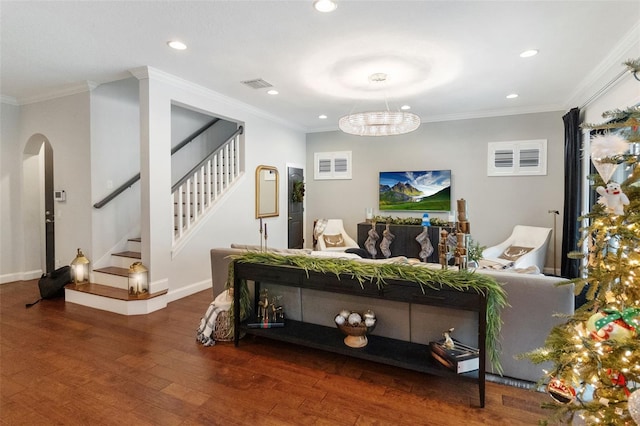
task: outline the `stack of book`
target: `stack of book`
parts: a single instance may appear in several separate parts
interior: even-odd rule
[[[446,348],[444,345],[444,340],[429,342],[431,357],[439,363],[459,374],[477,370],[479,369],[479,349],[462,344],[454,339],[455,344],[453,349]]]
[[[247,328],[275,328],[284,327],[285,322],[284,321],[284,317],[278,317],[274,320],[275,319],[262,318],[258,318],[254,317],[247,322]]]

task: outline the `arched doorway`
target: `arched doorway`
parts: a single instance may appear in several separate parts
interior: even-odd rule
[[[35,134],[27,141],[23,154],[23,193],[25,256],[39,256],[41,266],[43,271],[50,272],[55,269],[55,214],[54,207],[53,150],[48,139],[43,134]]]

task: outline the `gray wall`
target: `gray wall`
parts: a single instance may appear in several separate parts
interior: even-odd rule
[[[456,200],[462,198],[466,199],[473,238],[482,245],[492,246],[506,239],[516,223],[553,228],[553,216],[548,210],[558,210],[556,231],[557,251],[561,246],[564,171],[563,162],[564,140],[562,116],[564,112],[553,112],[430,123],[423,123],[416,132],[401,136],[376,138],[351,136],[338,131],[307,134],[307,193],[306,202],[307,226],[305,239],[307,246],[311,246],[313,220],[319,218],[343,218],[347,232],[355,238],[357,231],[357,223],[365,221],[365,208],[372,207],[375,214],[397,217],[422,216],[422,212],[378,212],[378,172],[383,171],[452,169],[452,198]],[[547,176],[487,177],[487,146],[489,142],[547,139]],[[314,152],[352,151],[353,169],[351,180],[313,180]],[[553,268],[552,243],[546,261],[547,268]],[[429,213],[433,217],[447,219],[448,213]],[[560,266],[559,253],[556,253],[556,267]]]
[[[172,184],[174,184],[206,157],[223,143],[232,134],[236,131],[238,124],[234,122],[221,119],[217,122],[203,134],[199,136],[172,156],[171,161]],[[171,105],[171,144],[172,148],[180,143],[194,132],[209,122],[215,117],[210,115],[204,114],[185,108],[175,105]]]
[[[26,271],[23,261],[24,242],[22,238],[22,219],[21,210],[15,207],[21,204],[22,192],[22,166],[21,162],[22,156],[21,146],[19,142],[19,116],[20,110],[18,106],[1,103],[0,108],[0,148],[1,152],[0,159],[0,192],[1,196],[0,201],[0,282],[6,282],[23,279]],[[36,270],[34,276],[41,271],[41,265],[30,266]]]
[[[140,122],[138,82],[134,77],[97,86],[90,94],[91,110],[91,162],[92,204],[100,201],[128,180],[140,172]],[[111,262],[110,251],[125,248],[126,238],[139,236],[140,222],[140,182],[133,185],[99,210],[85,205],[91,212],[93,233],[91,254],[92,268],[109,266]]]
[[[91,181],[90,108],[89,91],[22,106],[20,112],[20,135],[17,141],[20,157],[14,159],[22,165],[18,174],[34,170],[26,166],[27,158],[22,154],[33,135],[42,135],[49,141],[53,150],[54,172],[54,189],[66,190],[66,202],[55,202],[55,266],[59,267],[68,263],[75,258],[77,248],[81,248],[90,259],[92,237],[91,210],[86,207],[91,205]],[[24,271],[32,271],[38,267],[44,257],[44,250],[34,234],[37,225],[44,225],[44,213],[41,208],[39,214],[32,223],[24,216],[23,229],[18,238],[24,238]],[[21,209],[20,214],[31,215],[35,203],[34,192],[39,189],[33,185],[24,185],[21,202],[15,207]]]

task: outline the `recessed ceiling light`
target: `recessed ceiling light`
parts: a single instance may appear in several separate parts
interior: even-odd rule
[[[315,0],[313,3],[314,8],[318,11],[321,12],[330,12],[334,11],[337,7],[337,5],[334,1],[330,0]]]
[[[176,50],[183,50],[187,49],[187,46],[183,43],[179,41],[170,41],[166,43],[168,44],[168,46]]]
[[[520,55],[520,57],[524,58],[531,57],[537,55],[539,51],[535,49],[530,49],[532,50],[527,50],[522,52]]]
[[[412,108],[408,105],[404,105],[399,108],[402,110],[408,110]]]
[[[273,89],[267,91],[267,94],[272,95],[276,95],[280,93],[277,90]]]
[[[329,118],[326,116],[328,115],[322,114],[317,117],[320,119],[325,119]]]
[[[514,93],[507,95],[506,98],[509,99],[513,99],[518,97],[519,95],[515,93]]]

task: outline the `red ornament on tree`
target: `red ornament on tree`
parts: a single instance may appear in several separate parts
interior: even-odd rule
[[[574,401],[576,396],[576,392],[574,388],[567,384],[563,380],[555,378],[548,383],[547,390],[552,399],[557,402],[563,404],[568,404]]]
[[[624,391],[627,396],[627,398],[630,394],[630,392],[626,385],[626,379],[624,375],[620,372],[616,371],[617,370],[608,369],[607,372],[608,377],[610,378],[613,385],[624,388]]]

